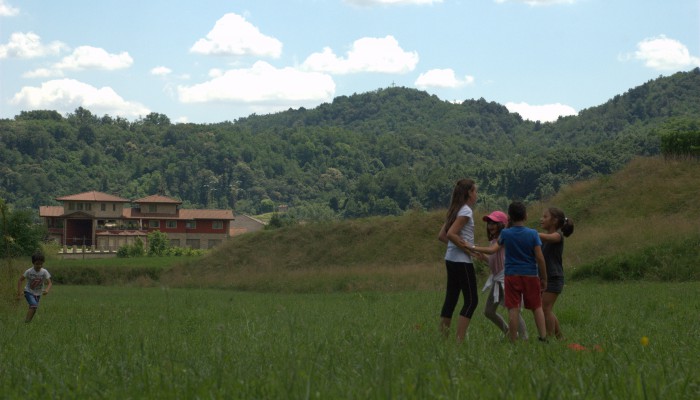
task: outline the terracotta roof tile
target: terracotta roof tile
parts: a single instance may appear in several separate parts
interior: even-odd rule
[[[131,201],[117,196],[95,191],[91,191],[82,193],[56,198],[57,201],[74,201],[113,202],[118,202],[127,203]]]
[[[233,221],[235,218],[232,210],[226,209],[178,209],[176,214],[160,213],[146,213],[136,208],[124,207],[122,213],[122,218],[130,219],[139,218],[189,220],[226,220]],[[73,201],[118,202],[127,203],[131,201],[126,199],[104,193],[94,191],[55,198],[59,201]],[[179,200],[159,195],[152,195],[132,202],[135,203],[159,203],[182,204]],[[40,217],[58,217],[63,216],[65,211],[63,206],[40,206]]]
[[[41,217],[57,217],[63,215],[65,209],[61,206],[40,206],[39,215]]]

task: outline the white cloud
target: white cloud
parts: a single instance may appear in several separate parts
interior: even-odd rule
[[[637,50],[634,54],[635,59],[642,60],[647,67],[659,70],[666,70],[673,71],[700,66],[700,57],[692,56],[686,46],[680,42],[676,40],[668,38],[663,35],[657,37],[645,39],[637,44]]]
[[[57,41],[52,42],[46,45],[41,43],[41,38],[36,34],[32,32],[25,33],[17,32],[11,35],[7,44],[0,45],[0,59],[9,58],[22,58],[24,59],[35,58],[58,54],[67,47],[64,43]]]
[[[417,52],[406,52],[400,47],[398,41],[390,35],[383,38],[362,38],[355,41],[348,52],[346,58],[339,57],[334,54],[333,50],[327,47],[320,53],[313,53],[302,63],[302,69],[337,74],[346,74],[362,72],[403,73],[414,70],[419,58]]]
[[[222,69],[217,68],[213,68],[209,70],[208,76],[211,78],[217,78],[223,76],[224,72]]]
[[[18,15],[19,13],[19,9],[10,5],[3,0],[0,0],[0,17],[4,17],[9,16],[9,17]]]
[[[316,104],[319,102],[330,101],[335,93],[335,84],[329,75],[316,72],[305,72],[290,68],[277,69],[266,62],[258,61],[249,69],[235,69],[229,70],[209,81],[191,86],[178,86],[179,101],[186,103],[224,102],[287,105],[305,102]]]
[[[166,76],[173,72],[172,71],[171,69],[164,66],[159,66],[152,68],[150,71],[151,74],[157,76]]]
[[[433,4],[442,3],[442,0],[345,0],[346,3],[361,6],[387,5],[429,5]]]
[[[577,115],[577,111],[572,107],[558,103],[542,105],[530,105],[524,102],[518,103],[509,102],[504,105],[511,112],[518,113],[522,118],[533,121],[550,122],[556,121],[561,116]]]
[[[73,51],[73,53],[65,57],[59,62],[54,65],[54,68],[62,70],[76,70],[93,69],[114,70],[126,68],[132,66],[133,60],[127,52],[123,52],[119,54],[111,54],[103,49],[90,46],[80,46]]]
[[[22,76],[24,78],[43,78],[58,77],[62,77],[63,75],[62,71],[53,69],[42,68],[38,68],[38,69],[31,71],[23,73]]]
[[[190,52],[208,55],[231,55],[236,56],[251,55],[261,57],[269,57],[276,58],[280,57],[282,50],[282,44],[279,40],[262,34],[259,29],[247,21],[242,16],[232,13],[228,13],[218,20],[212,30],[207,34],[205,38],[200,39],[191,47]]]
[[[414,84],[417,88],[425,89],[433,87],[444,88],[456,88],[467,85],[473,84],[474,80],[474,77],[468,75],[461,79],[457,79],[454,70],[447,68],[449,69],[433,69],[419,75]]]
[[[71,112],[79,107],[83,107],[98,115],[105,114],[129,117],[136,117],[149,114],[150,110],[139,103],[126,101],[110,87],[103,87],[99,89],[85,83],[72,79],[61,79],[43,82],[40,87],[25,86],[20,91],[14,95],[10,102],[25,109],[53,109],[64,113]]]

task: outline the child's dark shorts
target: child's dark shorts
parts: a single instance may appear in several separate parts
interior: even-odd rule
[[[562,276],[557,276],[549,277],[548,275],[547,283],[547,287],[545,291],[548,292],[552,293],[559,294],[563,291],[564,283],[564,277]]]
[[[29,308],[34,308],[34,309],[38,308],[40,299],[41,296],[35,295],[32,293],[24,291],[25,298],[26,300],[29,305]]]

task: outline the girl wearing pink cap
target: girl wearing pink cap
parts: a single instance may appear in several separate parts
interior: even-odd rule
[[[495,253],[488,255],[476,252],[472,254],[482,261],[488,263],[490,270],[490,274],[482,290],[482,291],[489,291],[486,305],[483,314],[507,335],[508,329],[508,324],[504,319],[497,311],[499,305],[505,307],[504,298],[504,269],[505,247],[500,247]],[[496,244],[501,231],[508,225],[508,217],[503,211],[494,211],[488,215],[483,217],[483,221],[487,223],[486,228],[487,236],[491,245]],[[528,336],[524,319],[521,314],[519,317],[518,330],[519,338],[527,340]]]

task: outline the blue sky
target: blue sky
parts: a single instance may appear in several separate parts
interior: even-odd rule
[[[0,118],[12,118],[23,110],[52,109],[66,115],[81,106],[100,116],[107,114],[134,120],[153,112],[165,114],[174,122],[213,123],[300,107],[313,108],[336,97],[376,90],[394,85],[420,89],[449,102],[483,98],[504,105],[528,119],[546,121],[604,103],[612,97],[655,78],[700,67],[700,0],[252,0],[248,1],[110,0],[0,0]]]

